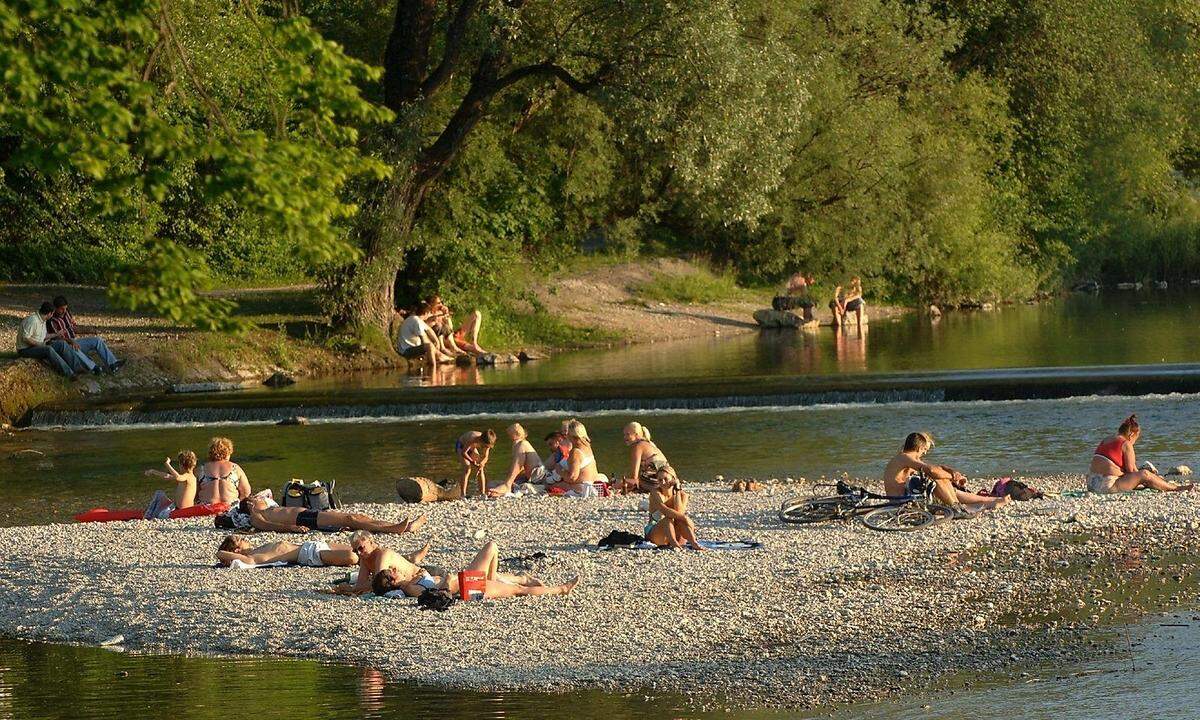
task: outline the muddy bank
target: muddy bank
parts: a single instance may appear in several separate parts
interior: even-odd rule
[[[689,693],[701,704],[732,706],[805,706],[867,699],[924,685],[955,671],[986,672],[1022,663],[1067,661],[1089,651],[1083,633],[1108,618],[1112,601],[1092,592],[1089,568],[1120,566],[1134,545],[1146,552],[1190,551],[1200,531],[1200,494],[1057,498],[908,534],[876,533],[857,525],[804,528],[780,525],[773,513],[783,497],[797,488],[775,485],[760,493],[732,493],[722,488],[698,487],[694,497],[694,513],[704,538],[759,540],[761,550],[710,552],[592,551],[595,541],[613,529],[638,530],[646,518],[639,499],[469,501],[428,506],[429,526],[415,536],[386,537],[388,545],[404,549],[431,542],[430,562],[449,568],[462,566],[487,538],[499,542],[504,558],[549,553],[524,567],[550,583],[581,575],[581,585],[568,597],[461,603],[446,613],[418,612],[409,601],[334,598],[318,593],[339,571],[305,568],[237,572],[211,567],[220,536],[206,520],[27,527],[0,530],[5,556],[0,563],[0,633],[23,638],[95,644],[120,633],[131,647],[312,657],[355,662],[379,668],[395,678],[470,688],[568,689],[578,687]],[[1046,489],[1081,487],[1083,478],[1068,476],[1033,480]],[[410,507],[379,505],[360,508],[388,518],[410,513]]]

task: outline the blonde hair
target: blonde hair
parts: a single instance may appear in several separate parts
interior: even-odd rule
[[[216,461],[229,460],[233,453],[234,448],[233,443],[230,439],[223,437],[214,437],[211,441],[208,450],[208,461]]]
[[[366,530],[356,530],[349,538],[349,543],[352,547],[354,545],[359,541],[369,541],[373,542],[373,536],[371,532]]]
[[[577,420],[571,420],[567,427],[567,435],[574,441],[578,441],[579,444],[590,446],[590,438],[587,430],[583,423]]]
[[[563,421],[561,425],[561,430],[564,434],[569,436],[570,432],[570,428],[572,424],[579,422],[576,418],[570,418]]]
[[[527,432],[520,423],[514,423],[507,427],[507,432],[511,435],[515,435],[517,440],[524,440],[528,438],[528,434]]]
[[[626,424],[626,429],[630,429],[635,436],[641,439],[649,441],[651,440],[651,434],[648,427],[638,422],[634,421]]]
[[[187,450],[183,450],[178,453],[176,461],[182,471],[189,472],[195,468],[197,464],[197,456],[193,451]]]

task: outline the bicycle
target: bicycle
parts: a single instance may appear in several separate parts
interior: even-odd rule
[[[858,517],[864,525],[873,530],[885,532],[914,531],[955,517],[955,510],[933,500],[934,482],[915,476],[908,486],[914,491],[902,496],[889,496],[870,492],[864,488],[839,481],[835,484],[819,484],[813,489],[834,488],[837,494],[812,498],[792,498],[782,504],[779,511],[781,521],[792,524],[812,524],[836,520],[847,520]]]

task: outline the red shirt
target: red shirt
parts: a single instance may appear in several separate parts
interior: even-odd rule
[[[64,311],[61,317],[58,315],[52,315],[47,321],[47,331],[51,334],[57,334],[60,338],[75,339],[77,335],[75,323],[69,311]]]

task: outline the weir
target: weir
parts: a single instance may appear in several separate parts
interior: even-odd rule
[[[34,411],[27,420],[31,427],[77,427],[277,422],[296,415],[320,420],[437,417],[655,410],[702,410],[762,407],[797,407],[835,404],[1045,399],[1100,395],[1137,395],[1200,392],[1200,363],[972,370],[943,372],[665,379],[652,381],[563,384],[374,388],[305,387],[303,383],[288,389],[184,395],[163,394],[103,403],[84,403]]]

